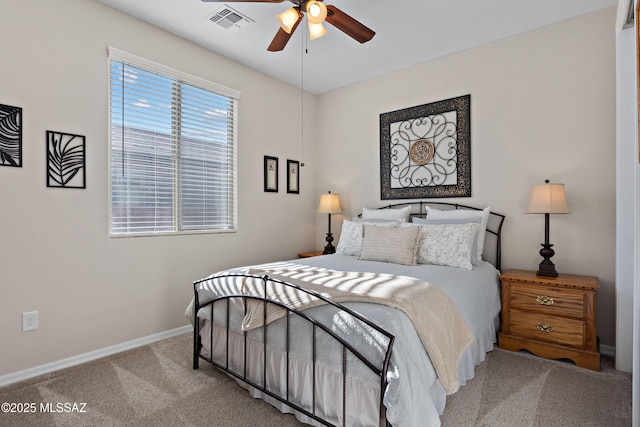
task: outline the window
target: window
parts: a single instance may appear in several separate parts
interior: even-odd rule
[[[237,92],[123,52],[110,47],[110,203],[111,235],[141,235],[204,231],[233,231],[236,225],[235,142],[236,107],[239,96]]]

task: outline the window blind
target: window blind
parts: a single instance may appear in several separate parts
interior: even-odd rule
[[[111,195],[110,211],[112,235],[152,234],[197,231],[222,231],[235,229],[236,223],[235,119],[237,98],[192,83],[166,69],[160,71],[151,63],[137,64],[116,55],[110,55],[110,137]]]

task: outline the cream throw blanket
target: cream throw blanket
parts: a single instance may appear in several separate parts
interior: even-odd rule
[[[473,340],[473,335],[458,309],[444,292],[435,286],[415,278],[376,273],[346,272],[330,270],[250,269],[247,274],[262,276],[267,275],[271,278],[291,283],[318,293],[336,302],[366,302],[386,305],[403,311],[412,322],[431,360],[438,377],[448,394],[458,391],[458,362],[465,349]],[[266,298],[276,300],[292,308],[299,310],[325,304],[322,300],[294,288],[273,282],[268,282]],[[264,325],[264,304],[261,300],[246,299],[245,303],[247,310],[242,326],[244,331]],[[264,285],[262,279],[246,278],[241,286],[244,295],[264,296]],[[267,304],[266,322],[269,323],[287,315],[286,310],[272,304]]]

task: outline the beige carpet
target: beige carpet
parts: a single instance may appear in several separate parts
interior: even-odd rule
[[[199,371],[191,370],[191,334],[186,334],[137,349],[5,387],[0,389],[0,402],[34,403],[37,411],[29,414],[0,413],[0,426],[275,426],[302,426],[293,416],[283,414],[261,401],[252,398],[232,380],[205,362],[201,362]],[[631,426],[631,375],[613,370],[610,361],[605,361],[602,372],[593,372],[578,368],[569,363],[544,360],[527,354],[507,352],[497,349],[489,353],[486,361],[477,368],[476,377],[449,399],[441,422],[445,426]],[[41,412],[41,405],[62,403],[61,413]]]
[[[482,426],[599,427],[632,426],[632,374],[614,370],[613,359],[604,357],[601,364],[601,371],[597,372],[577,367],[572,362],[545,360],[524,352],[515,353],[499,349],[495,349],[487,355],[487,359],[476,368],[476,376],[456,394],[449,396],[446,408],[441,418],[443,427],[464,426]]]

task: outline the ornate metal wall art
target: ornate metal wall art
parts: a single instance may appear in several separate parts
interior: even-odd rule
[[[438,197],[471,197],[470,128],[470,94],[459,97],[387,113],[380,114],[380,161],[381,199],[396,199]]]
[[[18,107],[0,104],[0,166],[22,167],[22,108]]]
[[[49,131],[47,131],[47,187],[78,188],[86,188],[85,151],[85,136]]]

